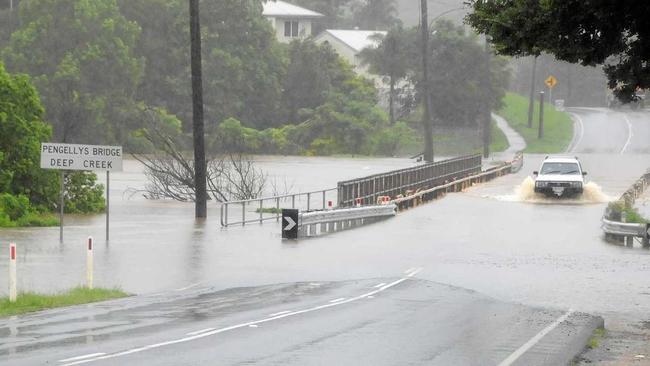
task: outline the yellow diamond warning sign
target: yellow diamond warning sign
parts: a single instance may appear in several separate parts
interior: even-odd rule
[[[551,75],[545,80],[545,84],[550,88],[552,89],[557,83],[558,82],[556,78],[555,77]]]

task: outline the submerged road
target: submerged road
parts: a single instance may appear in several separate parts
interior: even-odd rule
[[[650,113],[574,108],[580,126],[571,152],[578,154],[594,185],[593,195],[581,200],[561,202],[530,196],[525,180],[540,164],[544,156],[526,154],[524,170],[403,213],[383,223],[318,238],[293,242],[281,242],[277,223],[218,229],[218,213],[213,206],[208,222],[194,225],[191,205],[122,199],[115,203],[113,241],[96,245],[96,285],[119,286],[139,297],[21,317],[0,321],[0,364],[60,364],[91,361],[100,364],[357,364],[417,364],[500,365],[514,354],[519,356],[512,364],[558,364],[571,353],[562,347],[581,341],[585,330],[591,329],[598,319],[584,314],[602,315],[612,332],[631,332],[650,321],[650,287],[643,279],[650,269],[649,251],[606,244],[598,223],[607,201],[618,196],[650,166]],[[42,290],[70,287],[83,281],[84,264],[83,240],[89,233],[101,239],[103,216],[93,220],[75,219],[65,244],[57,244],[58,229],[2,230],[1,250],[9,239],[23,243],[20,284],[25,287]],[[298,174],[311,190],[335,182],[339,169],[348,177],[382,169],[373,161],[313,160],[298,158],[270,165],[273,174]],[[115,178],[114,188],[141,183],[142,178],[135,168]],[[614,360],[628,360],[642,343],[615,350]],[[382,163],[388,169],[409,163],[391,159]],[[373,295],[365,295],[394,281],[402,281]],[[414,277],[404,270],[422,268]],[[323,306],[316,311],[284,315]],[[5,263],[0,263],[0,273],[6,273]],[[282,318],[255,323],[277,315]],[[176,341],[206,333],[189,341]]]

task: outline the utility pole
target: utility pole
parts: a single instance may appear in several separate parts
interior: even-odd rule
[[[429,64],[429,53],[428,49],[429,43],[428,17],[427,0],[421,0],[421,21],[422,43],[421,47],[423,68],[423,90],[424,112],[423,117],[424,137],[425,141],[424,158],[425,162],[433,162],[434,158],[433,153],[433,135],[431,119],[431,111],[432,111],[430,95]]]
[[[532,128],[533,116],[534,105],[535,99],[534,101],[535,87],[535,81],[536,67],[538,55],[533,58],[532,74],[532,78],[530,88],[529,102],[528,115],[528,128]]]
[[[207,218],[206,160],[205,153],[204,128],[203,97],[202,92],[202,73],[201,50],[201,42],[199,12],[199,0],[189,0],[190,14],[191,61],[192,98],[193,114],[193,134],[194,156],[194,174],[195,196],[195,218]]]
[[[491,69],[490,65],[491,59],[489,40],[489,36],[487,34],[485,37],[486,71],[485,79],[486,83],[485,88],[486,93],[485,96],[485,112],[483,130],[482,128],[483,136],[483,157],[488,158],[490,154],[491,132],[492,123],[491,110],[491,99],[489,93],[491,86]]]
[[[542,139],[544,135],[544,98],[544,91],[540,91],[539,107],[540,111],[539,112],[539,118],[538,135],[538,139]]]

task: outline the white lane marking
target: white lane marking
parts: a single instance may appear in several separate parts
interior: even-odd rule
[[[557,319],[551,324],[545,328],[514,352],[508,357],[500,363],[499,362],[498,366],[508,366],[512,365],[515,361],[536,344],[540,340],[547,334],[557,327],[561,323],[565,321],[575,310],[570,309],[563,315]]]
[[[372,287],[377,288],[381,287],[385,285],[385,283],[380,283],[378,284]]]
[[[154,344],[148,345],[110,354],[104,355],[89,359],[81,360],[62,365],[63,366],[70,366],[123,356],[148,350],[181,343],[203,338],[252,325],[256,325],[292,316],[299,315],[342,305],[360,300],[384,291],[389,288],[393,287],[409,279],[409,277],[404,277],[383,286],[377,289],[349,299],[334,303],[325,304],[302,310],[295,311],[285,314],[222,328],[191,336]]]
[[[260,325],[252,324],[248,326],[251,328],[258,328],[259,326]]]
[[[578,123],[577,123],[579,127],[579,133],[575,139],[574,137],[574,140],[568,151],[569,152],[573,152],[575,151],[582,140],[584,135],[584,124],[582,119],[579,115],[575,113],[571,113],[571,114],[575,119]]]
[[[191,336],[206,332],[211,331],[217,329],[215,328],[205,328],[207,329],[197,330],[199,331],[190,332],[185,335],[187,335]]]
[[[286,314],[291,312],[287,310],[288,311],[283,311],[267,315],[270,317],[273,317],[279,315],[281,315]]]
[[[196,287],[197,286],[198,286],[202,283],[198,282],[193,284],[192,284],[185,287],[179,288],[174,290],[177,291],[181,291]]]
[[[416,268],[416,269],[407,275],[407,277],[412,277],[419,273],[421,270],[422,272],[422,268]]]
[[[405,274],[409,274],[408,273],[413,271],[417,269],[415,268],[410,268],[405,271],[404,272]]]
[[[630,121],[625,113],[623,113],[623,117],[626,123],[627,123],[628,131],[628,137],[626,142],[622,149],[621,148],[620,154],[624,154],[629,145],[630,145],[633,134],[632,125]]]
[[[74,357],[61,360],[57,361],[60,362],[66,362],[79,360],[93,357],[102,356],[106,354],[107,353],[94,353],[90,354]]]
[[[373,299],[375,297],[371,295],[366,297],[369,299]]]
[[[328,301],[331,303],[334,303],[342,301],[346,299],[347,298],[338,298],[336,299]]]

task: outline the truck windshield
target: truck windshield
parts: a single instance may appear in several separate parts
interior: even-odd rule
[[[552,174],[573,175],[580,175],[580,170],[578,164],[574,163],[560,163],[548,162],[543,164],[541,171],[541,174]]]

